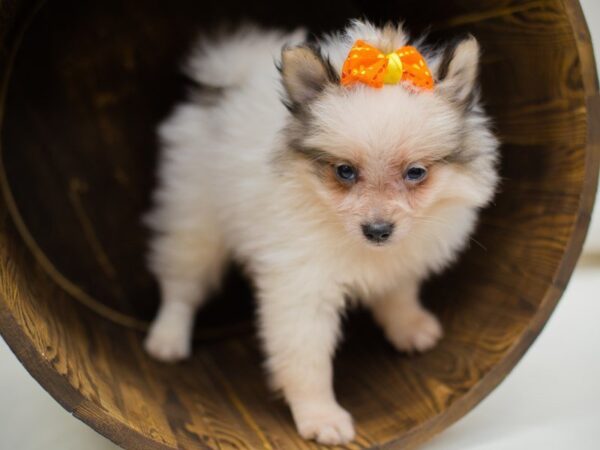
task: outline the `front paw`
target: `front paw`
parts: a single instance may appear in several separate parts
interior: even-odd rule
[[[442,327],[438,320],[434,315],[423,309],[419,309],[404,320],[401,324],[397,324],[395,328],[386,333],[391,343],[395,346],[397,350],[410,353],[415,352],[423,352],[429,350],[434,347],[443,335]]]
[[[335,403],[325,403],[321,404],[314,404],[293,408],[294,419],[299,433],[304,439],[312,439],[321,444],[328,445],[339,445],[346,444],[353,440],[355,433],[352,418],[348,412]]]
[[[146,352],[159,361],[170,363],[174,363],[189,357],[191,353],[191,340],[188,332],[181,325],[158,320],[153,323],[145,340],[144,345]]]

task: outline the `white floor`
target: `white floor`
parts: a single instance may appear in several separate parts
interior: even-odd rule
[[[600,450],[600,297],[600,266],[583,266],[578,268],[559,306],[539,338],[507,380],[466,417],[423,448],[427,450]],[[0,450],[108,450],[116,447],[64,411],[27,373],[4,343],[0,340]]]
[[[4,341],[0,337],[0,450],[115,450],[119,448],[114,445],[68,413],[46,393],[26,371],[10,350]]]

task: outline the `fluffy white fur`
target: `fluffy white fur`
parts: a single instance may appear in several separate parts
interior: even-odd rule
[[[438,79],[435,91],[415,93],[409,86],[398,85],[375,89],[363,86],[343,88],[331,78],[331,69],[338,74],[352,43],[359,38],[389,52],[409,42],[401,27],[377,28],[357,20],[342,32],[322,39],[319,51],[302,46],[304,31],[288,34],[248,28],[222,39],[201,41],[186,66],[188,74],[201,84],[223,89],[221,96],[208,102],[199,95],[178,106],[159,131],[163,147],[154,207],[146,221],[154,232],[149,255],[150,266],[161,285],[162,304],[145,343],[148,353],[163,361],[175,361],[190,356],[190,336],[196,310],[219,283],[225,265],[232,258],[244,264],[255,283],[259,302],[260,332],[273,385],[284,394],[301,436],[326,444],[342,444],[354,439],[352,417],[336,402],[332,384],[332,359],[339,336],[340,315],[348,299],[362,302],[370,308],[391,342],[401,351],[426,351],[443,335],[439,321],[419,304],[418,294],[421,281],[431,273],[445,268],[456,256],[474,228],[478,209],[490,201],[497,182],[495,166],[497,147],[477,100],[476,85],[479,50],[472,37],[445,51],[423,52]],[[336,165],[317,161],[310,149],[317,149],[339,162],[360,161],[361,177],[355,186],[338,186],[332,173]],[[361,224],[383,217],[396,225],[391,238],[382,245],[370,244],[361,232]],[[422,187],[405,185],[402,169],[413,160],[428,167],[428,177]],[[291,111],[283,106],[282,94]],[[275,63],[282,60],[281,73]]]

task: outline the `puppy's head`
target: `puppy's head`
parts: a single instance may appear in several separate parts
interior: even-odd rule
[[[437,80],[433,91],[418,91],[407,85],[387,85],[379,89],[363,85],[340,86],[339,69],[319,49],[307,46],[285,49],[282,56],[281,73],[286,95],[286,104],[291,113],[285,132],[287,158],[282,158],[283,170],[307,182],[309,191],[314,192],[327,207],[336,214],[348,232],[367,244],[382,246],[397,242],[420,223],[444,221],[441,211],[452,205],[475,208],[485,205],[492,196],[497,180],[495,168],[497,142],[489,130],[487,121],[478,103],[477,78],[479,48],[475,38],[469,37],[446,51],[430,56],[429,64]],[[335,52],[335,41],[330,44]]]

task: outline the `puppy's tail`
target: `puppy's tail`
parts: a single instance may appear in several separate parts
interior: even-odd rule
[[[273,66],[280,58],[282,47],[286,45],[293,45],[298,44],[305,40],[306,34],[305,30],[297,30],[292,33],[286,33],[279,31],[267,31],[251,25],[247,25],[238,29],[234,33],[222,31],[215,36],[209,38],[202,36],[198,39],[190,55],[183,68],[185,74],[193,80],[202,85],[224,88],[242,85],[251,78],[265,73],[265,67]]]

